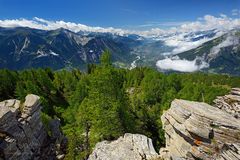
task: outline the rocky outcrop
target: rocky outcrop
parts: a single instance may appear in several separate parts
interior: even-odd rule
[[[57,150],[56,144],[63,144],[55,142],[59,139],[63,139],[62,134],[58,134],[60,125],[54,126],[54,120],[49,128],[53,128],[55,137],[49,137],[45,128],[41,120],[41,107],[39,97],[35,95],[31,94],[27,95],[23,104],[18,100],[13,99],[0,102],[0,159],[15,160],[41,159],[60,159],[64,157],[64,155],[61,151],[61,149]],[[55,152],[58,151],[58,153]]]
[[[153,158],[157,156],[158,155],[155,151],[152,144],[152,140],[143,135],[126,133],[125,135],[116,140],[111,142],[107,141],[103,141],[96,144],[95,148],[91,155],[89,156],[88,160],[145,160]]]
[[[240,89],[233,89],[230,95],[219,97],[214,101],[216,102],[215,107],[209,105],[205,103],[195,102],[175,99],[171,104],[171,108],[167,111],[161,117],[165,131],[166,144],[166,148],[160,149],[160,154],[162,158],[167,159],[204,159],[210,160],[214,159],[227,160],[240,160],[240,120],[236,114],[239,110],[239,93]]]
[[[41,146],[43,145],[47,138],[47,134],[41,121],[40,112],[41,106],[40,108],[39,97],[35,95],[27,95],[24,104],[20,104],[20,101],[12,99],[13,100],[7,100],[0,103],[0,148],[1,158],[8,159],[31,159],[34,157],[40,157]]]
[[[240,118],[240,88],[233,88],[230,93],[229,95],[221,96],[217,97],[216,101],[215,99],[214,101],[215,105],[213,106],[217,107],[222,110],[228,113],[233,115],[236,118]]]
[[[98,143],[95,147],[93,153],[89,156],[89,160],[135,160],[156,159],[191,160],[189,159],[218,160],[240,160],[240,88],[233,88],[229,95],[220,96],[213,102],[216,103],[212,106],[205,103],[182,100],[177,99],[172,102],[170,109],[163,114],[161,118],[165,132],[166,143],[166,147],[160,149],[160,157],[155,151],[152,145],[152,141],[145,136],[136,134],[126,134],[117,140],[111,142],[105,141]]]

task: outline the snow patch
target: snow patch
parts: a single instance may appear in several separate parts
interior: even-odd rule
[[[45,57],[49,55],[47,54],[43,51],[42,50],[38,50],[36,54],[37,54],[37,57],[35,58]]]
[[[54,56],[58,56],[60,55],[50,50],[50,54]]]
[[[27,48],[30,43],[30,40],[26,37],[24,41],[23,47],[21,49],[19,53],[20,55],[23,51],[23,50]]]

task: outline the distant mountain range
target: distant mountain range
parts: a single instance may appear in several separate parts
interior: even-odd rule
[[[119,67],[129,68],[133,68],[137,66],[149,66],[157,68],[164,71],[175,70],[175,68],[171,68],[171,64],[166,68],[161,68],[161,64],[156,66],[156,62],[160,63],[166,59],[171,59],[172,62],[182,60],[192,62],[194,61],[194,65],[199,66],[203,63],[208,65],[198,68],[198,70],[217,73],[224,73],[236,75],[240,75],[240,31],[235,29],[230,31],[220,32],[216,30],[202,31],[187,33],[177,33],[153,37],[145,37],[133,34],[119,36],[121,35],[110,33],[80,32],[76,33],[62,28],[48,31],[35,29],[24,27],[16,28],[0,28],[0,68],[5,68],[19,70],[29,68],[50,67],[56,70],[64,68],[75,68],[86,69],[87,63],[99,63],[99,58],[102,52],[107,48],[112,52],[113,64]]]
[[[133,61],[136,55],[128,54],[131,52],[131,48],[141,44],[136,38],[138,37],[133,36],[125,37],[109,34],[92,33],[85,35],[81,33],[75,33],[65,29],[60,29],[49,31],[40,30],[28,28],[0,28],[0,68],[4,68],[15,69],[17,70],[27,68],[50,67],[54,69],[59,69],[67,67],[77,67],[82,69],[86,68],[86,64],[91,63],[98,63],[100,55],[105,49],[109,49],[112,53],[113,61],[118,64],[129,64]]]

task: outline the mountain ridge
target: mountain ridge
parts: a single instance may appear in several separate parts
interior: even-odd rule
[[[172,69],[171,65],[175,65],[176,62],[174,57],[177,56],[180,61],[184,59],[183,63],[189,61],[193,68],[196,68],[192,71],[199,71],[226,74],[239,75],[240,66],[239,55],[239,30],[235,29],[228,32],[221,32],[218,30],[213,30],[198,32],[181,33],[155,38],[144,37],[136,34],[119,35],[112,33],[85,32],[81,31],[76,33],[67,29],[61,28],[54,30],[45,30],[33,29],[28,27],[6,28],[0,27],[0,68],[6,68],[16,70],[31,68],[42,68],[49,67],[55,70],[66,68],[68,69],[75,68],[86,70],[88,63],[99,63],[99,58],[103,51],[107,49],[112,53],[112,58],[114,66],[132,69],[137,66],[149,66],[153,68],[159,68],[158,63],[156,67],[156,62],[171,58],[172,63],[167,71],[175,72],[176,70]],[[236,45],[234,53],[232,45],[223,46],[217,46],[227,40],[231,43],[233,40],[226,38],[233,37],[237,38]],[[215,56],[211,53],[214,48],[217,53]],[[237,35],[231,35],[234,31]],[[211,59],[210,55],[214,56]],[[204,64],[203,67],[199,65]],[[160,65],[160,72],[162,70]]]
[[[55,30],[47,31],[28,28],[22,27],[17,28],[0,28],[0,37],[2,37],[0,41],[0,61],[1,63],[0,68],[18,69],[44,67],[50,67],[54,69],[60,69],[66,67],[72,67],[85,68],[88,63],[99,63],[99,57],[105,49],[109,49],[113,54],[113,61],[129,62],[133,60],[134,56],[129,55],[124,53],[130,53],[130,47],[123,41],[126,39],[131,43],[131,39],[126,38],[122,40],[119,37],[117,42],[114,38],[110,36],[92,36],[90,35],[84,36],[62,28]],[[131,45],[137,45],[136,43]]]
[[[206,42],[200,46],[194,49],[178,54],[177,55],[180,59],[193,60],[197,58],[197,57],[201,57],[203,61],[207,62],[209,65],[209,67],[202,69],[205,71],[217,73],[223,73],[227,74],[239,75],[240,71],[240,65],[239,67],[240,61],[240,31],[238,30],[234,30],[210,41]]]

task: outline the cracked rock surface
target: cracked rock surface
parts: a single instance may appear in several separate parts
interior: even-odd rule
[[[220,96],[215,99],[214,101],[215,105],[214,106],[232,115],[236,118],[240,119],[240,88],[232,88],[232,89],[230,93],[230,94],[224,96]]]
[[[171,104],[171,108],[164,113],[161,118],[165,131],[166,144],[166,148],[160,148],[160,156],[165,159],[201,159],[212,160],[216,159],[223,160],[240,160],[240,120],[237,115],[239,108],[238,103],[239,105],[240,93],[238,96],[240,89],[234,89],[230,92],[235,94],[234,95],[230,95],[219,97],[215,101],[216,105],[212,106],[205,103],[195,102],[175,99]],[[226,107],[230,108],[235,111],[226,110]],[[233,105],[235,107],[229,107]],[[228,100],[233,99],[235,100]]]
[[[0,102],[0,160],[6,159],[7,160],[32,160],[49,159],[47,160],[64,159],[64,152],[63,150],[66,145],[67,141],[63,134],[61,132],[59,128],[61,123],[56,120],[52,120],[50,127],[54,137],[49,137],[45,128],[41,120],[41,110],[40,99],[38,96],[31,94],[27,95],[23,104],[20,104],[20,100],[11,99]],[[60,149],[59,149],[55,146],[60,146]]]
[[[40,108],[39,97],[35,95],[30,94],[26,96],[24,104],[20,104],[20,101],[15,99],[7,100],[0,102],[0,159],[10,159],[14,160],[18,159],[20,160],[27,159],[31,159],[40,157],[40,153],[41,147],[47,138],[47,133],[45,130],[41,121],[40,112],[41,106]]]
[[[45,130],[41,121],[40,113],[40,109],[41,109],[38,96],[30,94],[31,95],[26,96],[25,103],[21,105],[19,100],[11,99],[12,100],[7,100],[0,102],[0,157],[3,159],[29,159],[40,156],[40,149],[47,137],[47,133]]]
[[[152,140],[143,135],[126,133],[125,135],[116,140],[111,142],[107,141],[104,141],[97,143],[91,155],[90,155],[88,160],[147,160],[155,157],[158,156],[158,155],[153,147]]]

